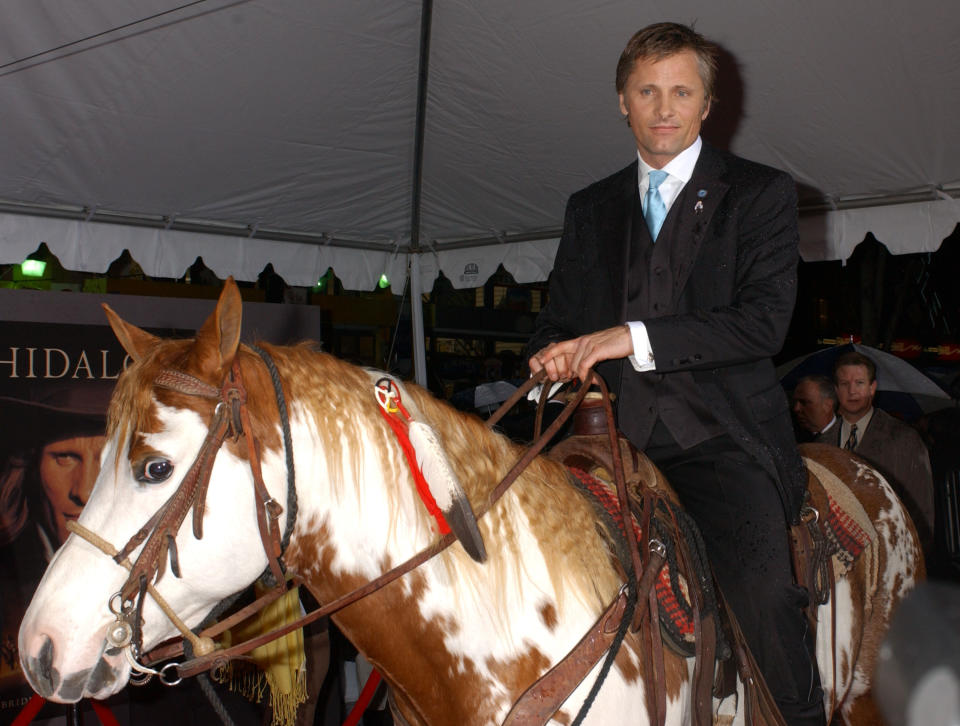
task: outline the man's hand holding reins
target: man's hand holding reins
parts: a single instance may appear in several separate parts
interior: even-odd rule
[[[633,354],[633,343],[628,325],[621,325],[575,338],[550,344],[532,356],[529,361],[530,371],[534,374],[543,369],[551,381],[568,381],[574,378],[585,380],[590,370],[597,363],[607,360],[623,358]]]

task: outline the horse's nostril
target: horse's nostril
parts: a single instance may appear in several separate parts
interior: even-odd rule
[[[54,660],[54,644],[52,639],[45,634],[38,635],[39,648],[30,648],[24,655],[22,664],[34,689],[42,696],[49,698],[56,690],[59,679],[59,675],[53,666]]]
[[[47,681],[52,683],[53,660],[54,654],[54,647],[52,639],[43,634],[41,647],[37,656],[37,667],[40,677]]]

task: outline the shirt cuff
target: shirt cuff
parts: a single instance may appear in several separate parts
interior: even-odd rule
[[[645,372],[655,370],[656,368],[654,356],[645,325],[641,322],[637,321],[632,321],[627,323],[630,333],[633,345],[633,354],[628,357],[631,364],[637,372]]]

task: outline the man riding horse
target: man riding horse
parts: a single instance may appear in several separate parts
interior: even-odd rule
[[[770,359],[781,348],[794,306],[798,239],[795,184],[787,174],[715,149],[701,140],[699,131],[714,98],[717,47],[689,27],[663,22],[636,32],[621,55],[615,76],[620,108],[636,142],[638,159],[621,171],[571,196],[550,285],[550,295],[529,345],[531,371],[545,369],[551,381],[585,378],[594,364],[617,395],[619,429],[661,469],[703,532],[716,576],[787,723],[810,726],[824,723],[823,701],[811,634],[802,613],[808,594],[792,580],[787,526],[797,518],[807,478],[795,447],[788,405]]]

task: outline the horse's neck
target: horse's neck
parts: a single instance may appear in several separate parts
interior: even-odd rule
[[[481,522],[487,544],[488,562],[475,564],[457,544],[394,583],[333,616],[349,640],[375,664],[428,722],[470,724],[490,721],[483,713],[501,713],[524,687],[523,680],[565,654],[570,646],[568,631],[582,635],[595,616],[586,604],[572,604],[569,595],[563,605],[564,621],[558,616],[560,595],[547,565],[542,543],[533,534],[524,509],[509,493],[489,517],[497,522]],[[297,525],[296,566],[320,599],[328,601],[362,585],[432,542],[434,537],[424,525],[417,495],[403,496],[387,491],[380,476],[367,480],[362,501],[350,502],[329,483],[312,478],[307,516],[302,521],[319,523],[319,535]],[[330,497],[330,509],[323,517],[315,514],[318,499]],[[509,545],[500,540],[510,532]],[[396,510],[384,503],[393,499]]]
[[[539,462],[532,467],[479,523],[489,556],[485,564],[475,563],[457,544],[386,588],[340,612],[335,618],[348,637],[396,682],[417,690],[418,684],[444,683],[444,688],[470,687],[502,694],[522,690],[520,673],[536,672],[566,654],[612,598],[618,583],[603,546],[592,542],[596,525],[588,506],[575,500],[560,468]],[[325,603],[374,579],[436,541],[435,525],[416,492],[407,463],[393,433],[366,399],[343,390],[367,384],[360,377],[325,393],[324,403],[292,396],[290,405],[299,512],[286,559],[291,570],[303,578]],[[453,465],[475,505],[485,497],[510,465],[517,450],[476,423],[418,396],[424,418],[441,434]],[[320,387],[307,379],[297,382],[300,392],[316,391]],[[431,700],[428,692],[415,698],[419,704]],[[330,395],[343,397],[331,403]]]
[[[564,655],[595,619],[605,602],[584,585],[587,575],[560,577],[555,558],[572,557],[570,551],[556,552],[557,525],[533,521],[556,493],[540,498],[535,490],[544,483],[518,482],[518,489],[512,490],[480,521],[488,553],[487,563],[477,564],[457,544],[389,587],[340,613],[336,620],[356,646],[400,681],[423,679],[432,683],[449,677],[458,683],[467,668],[475,682],[488,683],[495,690],[502,687],[504,664],[542,665]],[[309,421],[296,415],[297,476],[300,512],[290,555],[291,565],[326,602],[371,580],[433,542],[436,535],[416,493],[404,458],[383,441],[382,427],[355,421],[340,421],[345,446],[320,446]],[[592,536],[594,526],[575,521],[578,542]],[[348,445],[362,440],[362,447]]]

